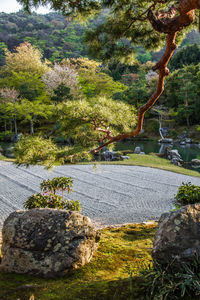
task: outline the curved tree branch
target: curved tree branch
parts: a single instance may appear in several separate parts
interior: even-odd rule
[[[97,152],[106,146],[114,142],[122,140],[126,138],[137,136],[141,132],[145,113],[151,108],[163,92],[164,90],[164,85],[165,77],[169,75],[169,71],[167,67],[168,63],[174,52],[176,48],[176,44],[175,41],[177,33],[185,27],[189,26],[194,20],[195,16],[195,10],[200,8],[200,0],[180,0],[178,9],[171,7],[169,11],[165,13],[158,12],[156,14],[149,10],[148,17],[150,22],[155,30],[167,34],[167,43],[165,52],[159,62],[154,66],[153,71],[158,70],[159,74],[159,77],[156,90],[147,102],[147,103],[140,108],[138,114],[138,118],[137,125],[136,129],[129,133],[123,133],[111,138],[107,142],[95,149],[90,152]],[[179,16],[176,16],[177,11],[179,11]]]

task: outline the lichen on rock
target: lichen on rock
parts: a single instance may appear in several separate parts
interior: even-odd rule
[[[0,267],[1,271],[31,274],[48,277],[53,277],[64,274],[67,270],[80,267],[89,262],[98,245],[100,234],[94,227],[89,218],[84,216],[77,212],[44,208],[46,209],[34,209],[27,211],[17,211],[13,213],[5,220],[2,233],[3,240],[2,251],[3,257]]]
[[[163,214],[160,219],[158,225],[157,231],[154,240],[153,245],[152,256],[154,260],[158,263],[162,265],[168,264],[172,262],[177,263],[193,263],[194,259],[194,254],[200,256],[200,204],[194,204],[185,206],[178,210],[173,212]]]

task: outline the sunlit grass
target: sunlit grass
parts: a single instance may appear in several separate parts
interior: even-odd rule
[[[89,264],[78,270],[72,271],[61,278],[51,279],[43,279],[31,276],[27,276],[21,275],[0,273],[0,300],[28,300],[30,295],[34,294],[36,300],[101,300],[112,299],[116,300],[141,299],[140,297],[145,295],[142,286],[143,278],[139,276],[141,271],[151,263],[151,254],[152,242],[155,234],[156,224],[143,225],[133,224],[124,226],[120,228],[111,228],[103,229],[101,238],[98,249]],[[130,291],[130,269],[133,274],[133,292],[132,297]],[[25,288],[29,285],[33,287]]]

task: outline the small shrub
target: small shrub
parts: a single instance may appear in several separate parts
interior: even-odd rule
[[[156,263],[152,266],[151,266],[143,272],[145,279],[145,284],[146,294],[148,295],[147,299],[152,300],[158,299],[161,300],[189,299],[192,300],[197,299],[196,297],[200,295],[200,262],[197,256],[195,255],[193,264],[188,265],[183,263],[177,267],[173,262],[167,266],[164,267]]]
[[[28,198],[24,205],[24,208],[28,209],[39,208],[50,208],[63,209],[80,211],[81,209],[81,207],[79,201],[63,199],[62,197],[52,193],[45,194],[39,193],[37,194],[35,194]]]
[[[192,182],[187,182],[189,183],[181,183],[183,184],[179,187],[177,195],[175,197],[176,200],[178,205],[182,205],[193,204],[200,202],[200,186],[197,186],[190,183]]]
[[[30,197],[27,200],[24,204],[24,208],[26,209],[41,208],[50,208],[63,209],[79,211],[81,210],[81,206],[78,200],[73,200],[65,199],[64,197],[64,193],[66,190],[68,194],[72,191],[73,181],[71,177],[56,177],[51,180],[50,179],[46,180],[43,181],[40,186],[43,193],[34,194]],[[59,191],[63,192],[62,193],[62,197],[55,193]]]
[[[40,186],[42,191],[46,192],[50,192],[54,194],[58,191],[62,191],[63,198],[64,196],[64,191],[67,191],[68,195],[69,194],[71,190],[72,192],[73,181],[71,177],[55,177],[51,180],[44,180],[41,184]]]

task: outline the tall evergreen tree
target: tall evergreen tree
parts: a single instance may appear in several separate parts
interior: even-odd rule
[[[118,134],[117,136],[108,138],[108,141],[96,149],[96,151],[113,142],[121,140],[128,137],[135,136],[141,131],[145,112],[150,109],[160,96],[164,89],[164,85],[165,77],[170,74],[167,66],[176,48],[176,44],[187,30],[191,28],[192,24],[195,24],[196,14],[200,8],[200,4],[199,0],[131,0],[78,0],[74,1],[70,0],[18,0],[19,3],[23,4],[25,9],[30,11],[32,7],[39,5],[44,5],[49,4],[53,9],[62,11],[66,16],[67,14],[87,16],[99,13],[102,8],[108,7],[110,11],[106,21],[98,26],[94,31],[88,32],[86,40],[91,47],[91,53],[98,58],[108,59],[113,56],[120,57],[132,58],[134,53],[135,47],[142,44],[147,49],[154,49],[164,45],[166,42],[166,49],[160,61],[154,66],[153,70],[158,71],[159,75],[156,90],[147,102],[139,110],[137,128],[131,132]]]

